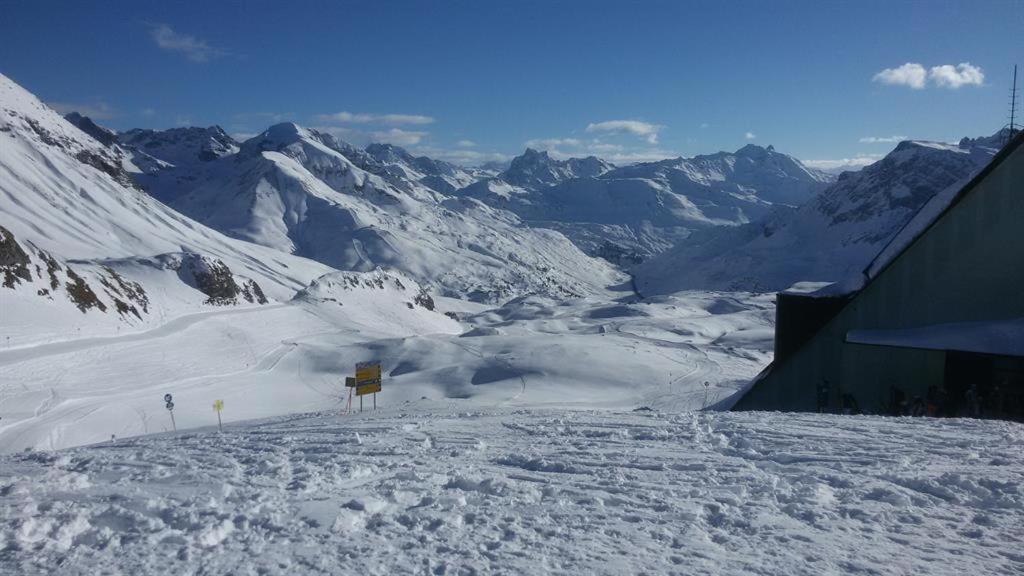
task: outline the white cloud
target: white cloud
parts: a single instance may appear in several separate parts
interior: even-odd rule
[[[258,135],[257,133],[247,132],[236,132],[229,135],[238,142],[243,142],[254,137]]]
[[[744,134],[744,138],[747,140],[752,140],[757,138],[756,134],[752,132],[749,131]]]
[[[140,115],[144,116],[145,117],[150,117],[155,116],[156,112],[153,108],[145,108],[140,111]]]
[[[317,116],[318,120],[326,122],[365,124],[406,125],[422,125],[431,124],[436,121],[433,117],[422,115],[389,113],[389,114],[353,113],[345,111],[329,114],[322,114]]]
[[[589,145],[588,149],[599,154],[606,154],[617,153],[623,151],[624,147],[620,145],[608,143],[595,142]]]
[[[401,146],[410,146],[419,144],[428,133],[416,131],[408,131],[397,128],[393,128],[385,131],[375,131],[370,133],[371,139],[376,142],[382,142],[394,144]]]
[[[900,85],[907,86],[913,89],[924,89],[926,80],[926,70],[921,64],[908,62],[896,68],[887,68],[878,73],[873,77],[873,81],[891,85]]]
[[[574,138],[546,138],[542,139],[532,139],[524,143],[524,147],[545,150],[556,149],[560,147],[567,147],[576,148],[582,146],[582,141]]]
[[[829,171],[835,171],[843,169],[859,169],[874,163],[884,156],[881,154],[862,154],[851,158],[828,159],[816,160],[802,160],[803,164],[809,167]]]
[[[592,132],[629,133],[642,138],[650,144],[657,144],[659,131],[664,127],[662,126],[636,120],[612,120],[588,124],[585,131]]]
[[[433,158],[463,165],[479,165],[484,163],[493,161],[504,162],[509,160],[509,156],[500,153],[461,149],[453,150],[425,146],[414,149],[413,153],[419,155],[424,155]]]
[[[924,89],[928,80],[938,87],[956,89],[966,85],[982,85],[985,77],[981,68],[966,62],[956,65],[946,64],[932,67],[927,71],[921,64],[908,62],[897,68],[886,69],[878,73],[873,77],[873,81],[893,85],[903,85],[917,90]]]
[[[176,32],[166,24],[162,24],[152,27],[151,36],[158,47],[166,51],[182,54],[188,59],[195,62],[205,62],[224,55],[226,52],[222,49],[210,46],[206,41],[198,39],[193,36]]]
[[[906,140],[907,136],[896,135],[885,137],[876,137],[872,136],[859,138],[860,143],[876,144],[874,143],[897,143]]]
[[[467,140],[463,139],[465,140],[460,140],[457,142],[457,146],[466,148],[469,147],[474,147],[478,144],[470,140]]]
[[[949,64],[932,67],[929,72],[929,78],[938,86],[953,89],[957,89],[965,85],[982,85],[984,81],[984,74],[980,67],[977,67],[965,62],[954,66]]]
[[[646,149],[627,151],[604,155],[600,155],[603,159],[618,165],[623,165],[644,162],[652,162],[667,159],[680,157],[680,154],[670,151],[651,148],[653,149]]]
[[[112,118],[116,115],[115,110],[105,102],[85,103],[55,102],[47,102],[47,105],[62,115],[72,112],[77,112],[94,120],[100,120]]]
[[[631,148],[618,144],[606,142],[596,138],[590,139],[564,138],[531,139],[525,143],[526,147],[538,149],[547,151],[554,159],[565,159],[573,157],[596,156],[616,164],[629,164],[639,162],[653,161],[678,157],[678,153],[653,147],[641,148]]]

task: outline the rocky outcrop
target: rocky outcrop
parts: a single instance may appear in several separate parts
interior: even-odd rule
[[[182,258],[178,272],[182,279],[199,290],[207,296],[206,304],[220,306],[238,304],[240,299],[250,303],[265,305],[268,301],[258,283],[251,279],[241,279],[241,286],[235,276],[227,265],[221,260],[187,252]]]
[[[29,256],[16,241],[13,234],[0,225],[0,276],[2,276],[2,286],[9,288],[13,288],[22,281],[31,282],[32,278],[29,268],[31,261]]]

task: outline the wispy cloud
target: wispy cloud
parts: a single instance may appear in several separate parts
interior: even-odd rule
[[[572,138],[540,138],[530,140],[524,143],[526,147],[538,149],[547,151],[553,158],[562,159],[573,157],[596,156],[616,164],[628,164],[638,162],[652,161],[678,157],[677,153],[652,146],[646,147],[629,147],[619,144],[607,142],[597,138],[586,139]]]
[[[152,27],[151,36],[156,45],[163,50],[180,54],[192,61],[202,63],[226,54],[225,50],[211,46],[205,41],[190,35],[176,32],[169,26],[165,24],[159,24]]]
[[[99,120],[108,119],[113,117],[118,114],[113,108],[105,102],[100,101],[92,103],[52,102],[46,102],[49,106],[58,112],[63,115],[73,112],[77,112],[94,120]]]
[[[907,139],[907,136],[893,135],[894,136],[882,137],[877,137],[873,136],[863,137],[859,139],[860,143],[874,144],[879,143],[897,143]]]
[[[561,147],[579,147],[583,144],[579,139],[571,138],[544,138],[540,139],[531,139],[524,143],[524,147],[545,150],[555,149]]]
[[[495,152],[461,149],[457,149],[453,150],[435,147],[424,146],[415,148],[412,152],[415,154],[428,156],[432,158],[463,165],[472,166],[494,161],[503,162],[511,158],[507,155]]]
[[[957,89],[963,86],[972,85],[981,86],[984,81],[984,74],[981,68],[966,62],[957,65],[947,64],[932,67],[927,70],[922,64],[909,62],[895,68],[887,68],[874,75],[872,80],[884,84],[906,86],[916,90],[924,89],[929,81],[941,88]]]
[[[642,138],[650,144],[654,145],[658,143],[658,133],[665,127],[658,125],[636,120],[612,120],[588,124],[585,130],[589,133],[596,132],[619,133],[629,133]]]
[[[463,139],[465,140],[460,140],[457,142],[457,146],[465,148],[476,147],[477,145],[474,141]]]
[[[385,131],[374,131],[370,133],[370,138],[376,142],[382,142],[394,144],[401,146],[410,146],[419,144],[428,133],[419,131],[408,131],[397,128],[393,128]]]
[[[757,138],[756,134],[750,131],[748,131],[744,134],[744,138],[747,140],[753,140]]]
[[[395,125],[422,125],[431,124],[435,122],[434,118],[430,116],[413,114],[404,114],[390,113],[386,114],[354,113],[343,111],[330,114],[322,114],[315,117],[320,121],[325,122],[332,122],[346,124],[372,124]]]
[[[802,163],[809,167],[824,170],[833,171],[845,169],[859,169],[874,163],[884,156],[881,154],[863,154],[850,158],[827,159],[811,160],[802,160]]]
[[[949,64],[932,67],[929,72],[929,78],[938,86],[953,89],[957,89],[966,85],[982,85],[984,81],[984,74],[980,67],[975,66],[965,62],[954,66]]]

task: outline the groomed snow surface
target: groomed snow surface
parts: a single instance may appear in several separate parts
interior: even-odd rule
[[[195,431],[134,438],[57,452],[29,452],[0,458],[0,572],[7,574],[518,574],[1010,574],[1024,571],[1024,475],[1021,468],[1024,427],[1007,422],[766,413],[683,413],[538,410],[507,408],[465,410],[455,401],[416,401],[377,411],[345,416],[329,412]]]

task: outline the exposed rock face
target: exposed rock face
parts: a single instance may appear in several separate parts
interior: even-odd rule
[[[414,297],[414,303],[430,311],[434,311],[435,307],[434,301],[430,295],[425,289],[421,288],[420,292]]]
[[[106,312],[107,307],[97,296],[85,280],[68,267],[67,271],[68,281],[65,286],[70,300],[84,313],[93,308],[97,308],[102,312]]]
[[[148,313],[149,299],[144,289],[139,283],[126,280],[115,271],[107,266],[103,269],[109,277],[103,277],[101,281],[109,296],[113,299],[116,310],[123,316],[129,313],[141,319],[141,315],[137,307],[141,307],[144,313]]]
[[[190,253],[183,256],[178,275],[208,296],[205,304],[216,305],[237,305],[240,297],[250,303],[266,304],[268,301],[258,283],[250,279],[243,279],[240,286],[230,268],[221,260]]]
[[[29,256],[16,241],[12,233],[0,225],[0,275],[2,275],[2,283],[4,287],[11,288],[22,281],[31,282],[32,278],[29,268],[31,261]]]
[[[117,135],[112,131],[95,124],[89,117],[83,116],[77,112],[72,112],[64,116],[64,118],[81,130],[108,148],[117,142]]]

